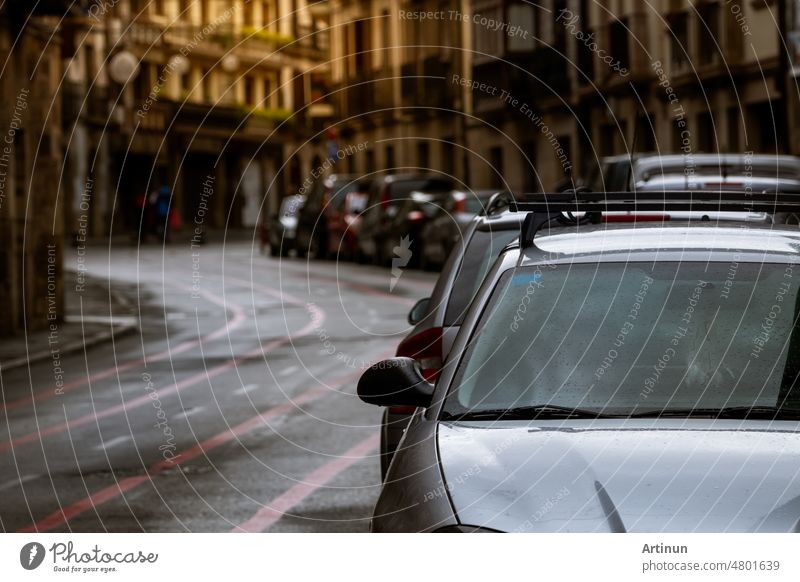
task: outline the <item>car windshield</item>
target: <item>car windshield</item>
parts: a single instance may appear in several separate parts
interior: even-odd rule
[[[501,277],[461,363],[444,408],[447,414],[527,407],[551,406],[623,416],[652,412],[749,407],[800,408],[800,387],[794,386],[800,372],[800,334],[798,330],[798,265],[741,263],[735,260],[727,262],[552,264],[509,271]]]
[[[475,231],[469,241],[450,296],[444,318],[444,326],[450,326],[460,324],[469,305],[494,262],[504,248],[519,236],[519,224],[510,224],[508,229],[502,230],[495,228],[490,231]]]

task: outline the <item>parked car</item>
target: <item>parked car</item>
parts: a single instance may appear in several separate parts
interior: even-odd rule
[[[800,180],[800,158],[795,156],[756,154],[719,154],[699,153],[690,155],[674,154],[637,153],[632,155],[623,155],[604,158],[588,181],[588,186],[595,191],[623,191],[638,187],[659,176],[683,176],[687,180],[693,176],[719,176],[724,178],[738,176],[743,180],[763,178]]]
[[[632,225],[568,220],[561,211],[581,209],[599,214],[606,210],[605,201],[587,202],[575,197],[528,205],[519,243],[509,246],[495,262],[470,307],[435,386],[427,380],[418,361],[400,357],[376,364],[361,376],[357,394],[368,404],[418,406],[392,463],[375,508],[370,529],[377,532],[431,531],[448,532],[792,532],[800,521],[800,472],[796,471],[800,450],[800,359],[794,356],[800,343],[800,287],[794,283],[800,252],[800,232],[770,225],[702,222]],[[725,209],[763,211],[774,210],[768,195],[761,203],[742,193],[724,198]],[[712,209],[723,203],[718,193],[693,193],[692,203]],[[677,195],[651,203],[650,211],[685,207]],[[778,203],[779,211],[795,212],[799,201]],[[634,204],[633,198],[616,203],[614,210],[625,210]]]
[[[354,260],[358,258],[358,239],[361,221],[361,215],[366,207],[371,180],[367,178],[360,178],[346,183],[337,195],[332,198],[324,212],[326,222],[327,242],[324,249],[327,255],[348,260]]]
[[[483,190],[479,191],[452,191],[435,213],[425,224],[421,233],[421,266],[425,269],[440,269],[455,246],[461,242],[467,229],[473,220],[486,206],[489,200],[498,191],[494,190]]]
[[[409,252],[409,259],[406,266],[411,267],[418,267],[422,264],[423,230],[429,222],[448,202],[451,197],[452,190],[446,189],[446,184],[433,183],[433,188],[442,187],[440,190],[433,189],[421,191],[413,191],[405,198],[397,202],[397,212],[388,218],[382,239],[384,243],[380,253],[381,261],[386,264],[395,257],[395,246],[404,245]]]
[[[401,174],[394,174],[381,177],[373,181],[366,209],[363,214],[358,239],[360,254],[363,260],[387,266],[394,255],[394,248],[400,244],[405,233],[401,231],[408,220],[408,213],[397,215],[402,205],[410,196],[412,192],[445,192],[453,189],[452,180],[433,175]],[[399,220],[393,223],[396,216]]]
[[[281,203],[278,214],[273,216],[269,222],[267,232],[270,249],[271,256],[287,256],[290,250],[295,249],[297,222],[297,218],[301,208],[305,202],[305,197],[301,195],[294,195],[285,198]]]
[[[329,214],[337,212],[338,205],[344,202],[347,194],[358,189],[361,183],[356,175],[333,174],[328,177],[317,180],[310,188],[306,201],[299,214],[297,230],[297,248],[299,256],[311,256],[317,258],[324,258],[328,256],[330,249]]]
[[[448,258],[429,298],[420,299],[410,312],[408,320],[413,328],[399,345],[396,352],[397,357],[409,357],[418,361],[426,378],[433,380],[438,376],[443,362],[450,350],[469,304],[495,259],[505,247],[518,237],[523,216],[519,212],[508,212],[508,201],[513,198],[508,192],[494,196],[486,205],[483,212],[474,218],[465,233],[462,244],[456,246]],[[415,407],[403,406],[387,407],[383,412],[380,449],[381,455],[381,472],[384,477],[389,465]]]

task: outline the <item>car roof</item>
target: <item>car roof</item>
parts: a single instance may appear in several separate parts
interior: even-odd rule
[[[524,217],[524,213],[509,211],[507,208],[500,211],[497,211],[489,215],[479,214],[472,219],[476,224],[476,230],[487,231],[494,229],[505,230],[512,228],[518,228]]]
[[[435,179],[453,181],[444,176],[433,173],[400,173],[398,174],[390,174],[378,177],[377,180],[382,180],[386,183],[415,180],[424,180]]]
[[[638,182],[635,188],[648,190],[663,188],[671,190],[692,189],[697,188],[699,184],[711,184],[728,189],[732,186],[742,185],[752,190],[769,187],[778,187],[784,190],[790,189],[800,191],[800,177],[796,178],[765,176],[744,176],[737,174],[728,174],[727,176],[708,174],[687,176],[683,174],[668,174],[654,176],[648,180]],[[702,186],[705,190],[707,186]]]
[[[607,223],[578,227],[560,227],[539,233],[530,248],[509,248],[506,252],[512,262],[521,266],[551,262],[687,261],[728,261],[770,263],[784,263],[797,260],[800,253],[800,229],[779,225],[729,222],[722,226],[715,226],[704,223],[636,223],[621,225]]]

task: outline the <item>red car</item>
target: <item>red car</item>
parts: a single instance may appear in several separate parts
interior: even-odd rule
[[[367,179],[358,179],[346,184],[329,202],[325,212],[328,256],[350,260],[355,260],[359,258],[358,249],[358,235],[361,219],[361,213],[365,210],[371,181]]]

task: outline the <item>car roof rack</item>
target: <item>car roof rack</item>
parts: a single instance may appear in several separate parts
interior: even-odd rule
[[[481,216],[490,216],[505,208],[509,208],[516,200],[515,195],[510,191],[499,191],[491,196],[487,204],[482,209],[479,214]]]
[[[567,225],[575,225],[600,222],[603,212],[657,212],[680,211],[792,213],[800,213],[800,192],[795,191],[759,192],[735,191],[674,191],[654,190],[648,191],[601,192],[572,191],[531,195],[521,200],[512,199],[508,205],[511,212],[528,212],[523,222],[520,240],[522,248],[532,247],[535,234],[545,225],[555,220]],[[572,213],[586,213],[581,217],[577,217]]]

